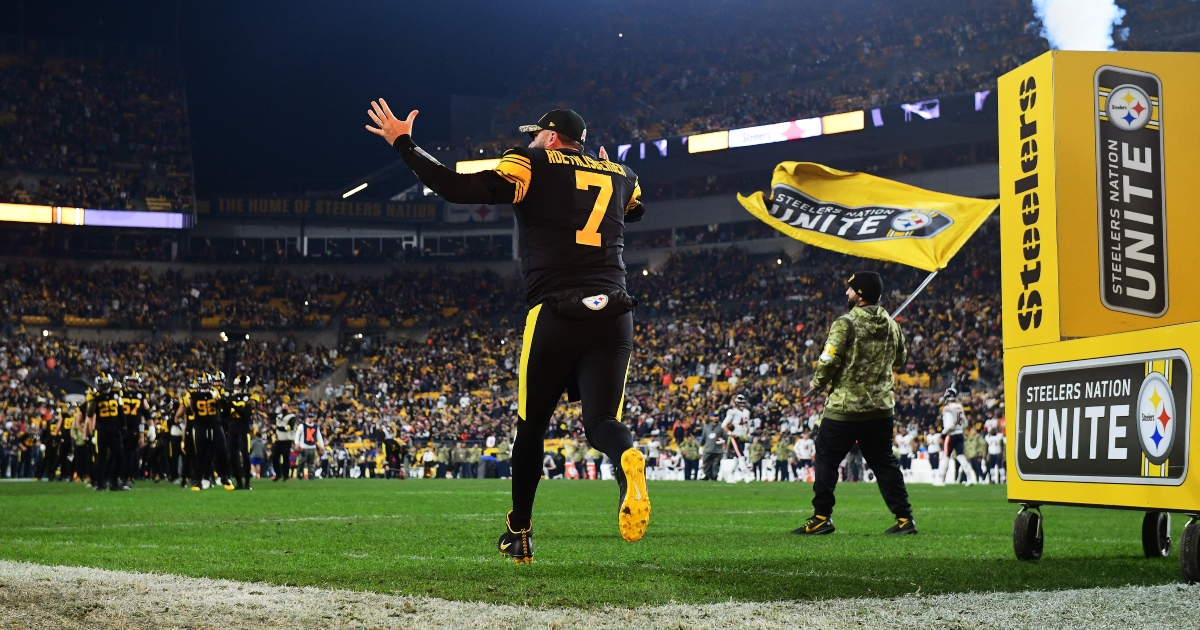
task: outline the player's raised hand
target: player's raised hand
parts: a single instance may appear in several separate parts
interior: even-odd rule
[[[376,101],[372,101],[371,105],[372,109],[367,112],[369,116],[378,127],[366,126],[368,131],[385,139],[389,145],[393,144],[398,137],[402,135],[411,134],[414,119],[418,115],[418,110],[412,110],[404,120],[397,119],[392,112],[384,99],[380,98]]]
[[[599,160],[607,161],[609,159],[605,147],[601,146],[598,153]]]

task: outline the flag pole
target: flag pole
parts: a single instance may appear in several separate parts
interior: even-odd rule
[[[938,273],[938,270],[935,270],[928,275],[908,297],[890,316],[894,318],[904,310],[917,296],[922,290],[926,288]]]

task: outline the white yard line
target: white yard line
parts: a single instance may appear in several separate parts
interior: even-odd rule
[[[810,602],[728,603],[697,605],[669,605],[637,608],[545,609],[378,594],[69,567],[55,567],[0,561],[0,628],[208,628],[233,629],[342,627],[347,628],[589,628],[797,628],[925,627],[1014,628],[1200,628],[1200,588],[1178,585],[1039,592],[907,596],[893,599],[863,598]]]

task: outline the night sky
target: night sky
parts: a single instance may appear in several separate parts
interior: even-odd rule
[[[76,38],[149,44],[180,53],[185,76],[198,196],[206,197],[225,192],[259,192],[302,193],[307,190],[341,189],[350,181],[396,160],[383,141],[363,130],[370,99],[384,96],[401,117],[413,108],[421,109],[414,135],[423,145],[450,138],[451,94],[501,96],[519,77],[520,63],[495,63],[505,48],[518,56],[534,46],[539,29],[562,5],[544,0],[509,3],[476,1],[348,0],[319,2],[311,0],[230,1],[184,0],[179,5],[179,29],[176,37],[176,1],[90,2],[43,0],[0,0],[0,31],[42,37]]]

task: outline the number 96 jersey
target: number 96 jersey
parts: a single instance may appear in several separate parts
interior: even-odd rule
[[[215,391],[191,390],[185,396],[184,403],[190,415],[198,425],[209,426],[219,424],[221,416],[220,410],[221,402],[221,396]]]
[[[530,304],[540,303],[550,294],[563,290],[591,288],[625,288],[625,268],[623,256],[625,222],[639,220],[643,212],[640,187],[636,175],[625,165],[594,158],[582,152],[567,149],[515,148],[506,152],[495,169],[496,173],[516,187],[513,198],[520,230],[520,249],[523,271],[528,287],[527,299]]]

